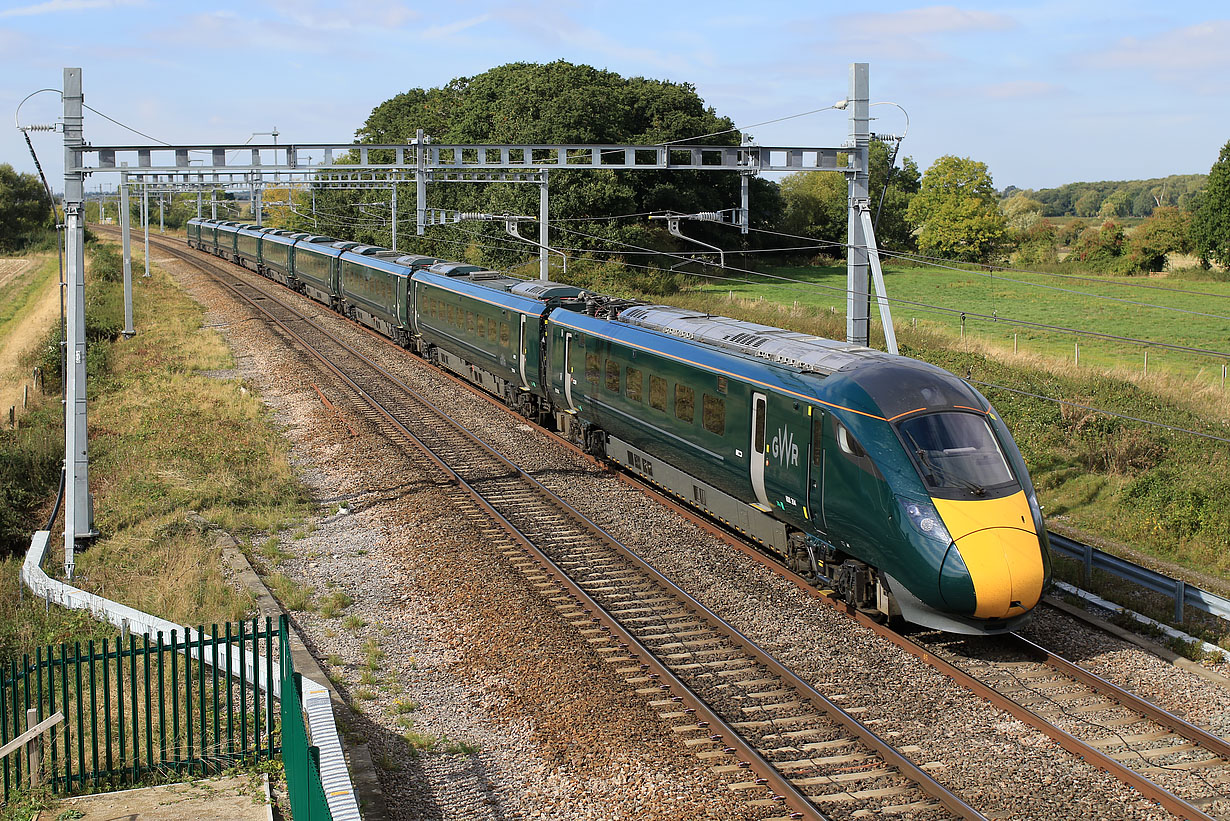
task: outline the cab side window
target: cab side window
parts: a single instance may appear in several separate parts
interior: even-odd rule
[[[620,389],[621,376],[619,363],[613,360],[607,359],[605,365],[606,377],[605,386],[608,392],[619,393]]]
[[[850,430],[834,417],[833,422],[834,437],[836,441],[838,450],[848,459],[862,469],[878,477],[880,474],[874,463]]]

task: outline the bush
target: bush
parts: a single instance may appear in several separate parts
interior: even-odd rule
[[[0,431],[0,554],[11,555],[22,553],[28,546],[31,533],[38,524],[34,521],[37,510],[55,490],[58,483],[63,457],[63,442],[60,421],[50,410],[30,414],[23,419],[23,426],[15,430]]]
[[[106,282],[115,283],[123,283],[123,260],[121,252],[113,245],[109,244],[94,243],[89,246],[90,254],[90,272],[95,280]]]

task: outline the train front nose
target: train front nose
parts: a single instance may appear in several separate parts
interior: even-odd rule
[[[1007,618],[1020,615],[1034,607],[1041,597],[1045,574],[1040,539],[1034,528],[1026,496],[1022,492],[1002,499],[964,501],[934,500],[938,511],[952,536],[959,558],[951,556],[945,560],[945,579],[957,580],[948,565],[951,560],[963,562],[974,591],[975,607],[972,615],[978,618]]]

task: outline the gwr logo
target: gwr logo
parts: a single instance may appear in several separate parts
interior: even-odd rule
[[[799,449],[794,439],[794,434],[788,430],[786,426],[778,429],[771,442],[771,455],[784,466],[798,466]]]

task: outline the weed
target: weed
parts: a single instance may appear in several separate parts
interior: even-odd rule
[[[289,610],[294,611],[301,611],[308,610],[311,606],[314,589],[310,586],[301,584],[280,573],[268,577],[267,581],[272,592],[281,604]]]
[[[481,750],[481,745],[464,741],[455,741],[448,738],[447,735],[442,735],[440,739],[440,748],[445,754],[468,756],[476,754]]]
[[[363,650],[365,658],[365,664],[368,670],[375,672],[381,668],[381,663],[385,655],[378,642],[375,638],[370,638],[363,644]]]
[[[356,631],[367,625],[366,623],[360,616],[353,614],[351,614],[346,616],[342,623],[344,628],[352,631]]]
[[[353,604],[353,600],[349,595],[342,591],[338,590],[334,590],[320,600],[317,605],[317,609],[320,615],[325,618],[333,618],[342,610]]]
[[[380,684],[381,680],[375,673],[370,670],[363,670],[360,676],[359,683],[363,685],[372,686],[376,686]]]
[[[291,558],[292,554],[280,548],[280,541],[278,537],[274,536],[267,539],[263,542],[258,551],[259,555],[273,567],[278,567],[284,561]]]
[[[330,654],[326,660],[328,665],[339,668],[343,666],[344,662],[340,654]]]
[[[403,715],[419,710],[420,704],[411,700],[399,700],[393,702],[393,709],[396,714]]]
[[[409,745],[412,751],[423,752],[431,750],[436,744],[438,740],[436,736],[419,732],[411,726],[407,726],[407,729],[401,734]]]
[[[370,701],[376,699],[379,695],[375,692],[366,688],[360,688],[354,692],[355,697],[364,701]]]

